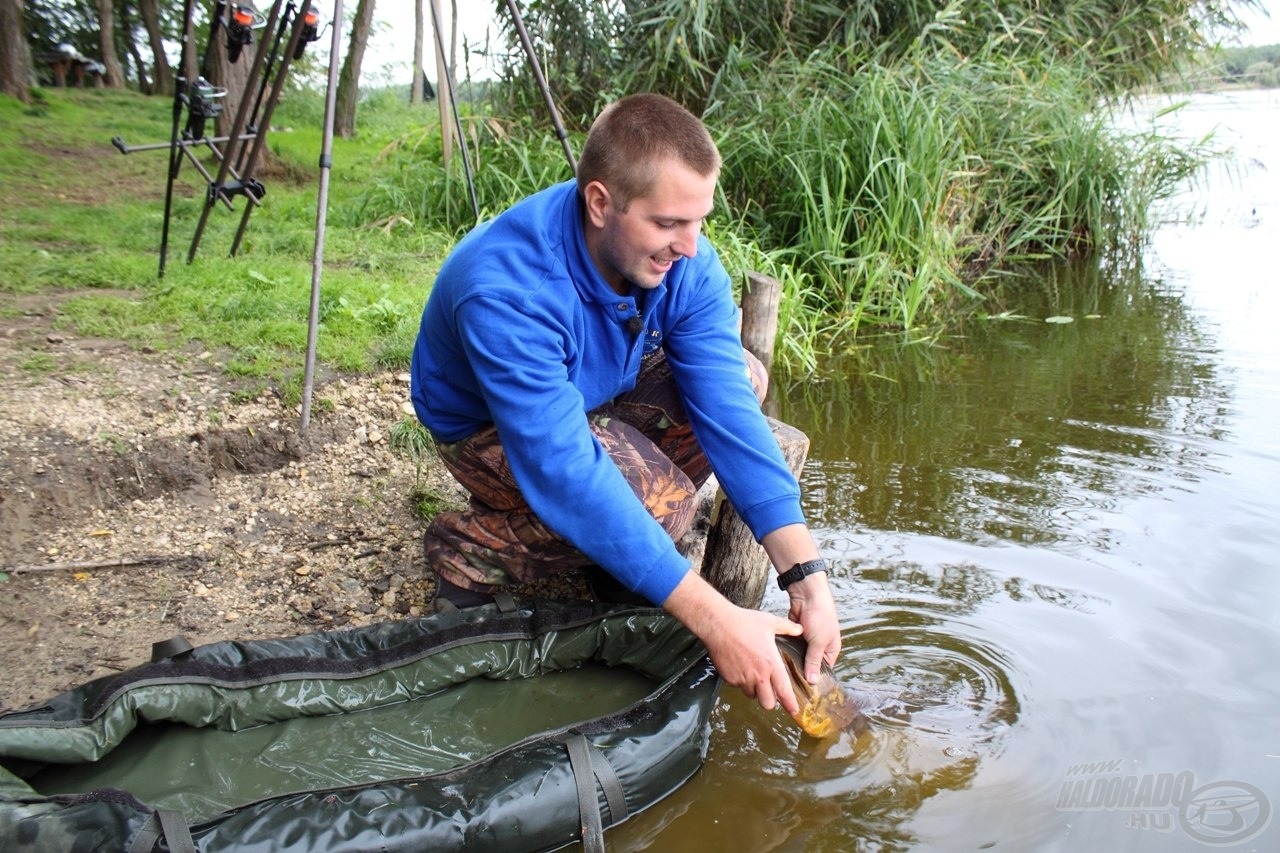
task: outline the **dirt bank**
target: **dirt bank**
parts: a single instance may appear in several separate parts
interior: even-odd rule
[[[423,523],[411,504],[415,485],[447,500],[461,500],[455,484],[429,461],[420,472],[412,457],[389,446],[390,428],[408,413],[408,375],[389,373],[319,383],[309,431],[299,435],[299,410],[223,371],[215,353],[138,353],[118,341],[78,339],[54,329],[57,296],[41,296],[0,321],[0,476],[0,710],[26,706],[81,682],[147,661],[152,643],[181,633],[193,643],[290,635],[421,614],[429,606],[434,584],[424,571],[420,542]]]

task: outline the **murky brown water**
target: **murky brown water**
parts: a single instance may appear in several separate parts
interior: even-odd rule
[[[883,715],[859,743],[803,741],[791,720],[724,690],[705,770],[672,797],[607,834],[611,850],[848,851],[852,850],[1179,851],[1232,843],[1239,850],[1280,850],[1280,713],[1280,178],[1280,92],[1197,96],[1173,121],[1191,134],[1219,127],[1220,139],[1237,147],[1234,169],[1216,169],[1174,204],[1137,275],[1078,268],[1050,271],[1049,296],[1015,295],[1006,307],[1031,319],[982,324],[936,351],[884,351],[848,368],[848,381],[792,388],[780,402],[782,418],[806,431],[814,442],[803,487],[825,553],[832,561],[846,635],[840,677],[915,697],[910,720]],[[782,611],[784,597],[771,595],[766,605]]]

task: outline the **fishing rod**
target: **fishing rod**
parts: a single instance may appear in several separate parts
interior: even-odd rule
[[[193,0],[184,0],[184,21],[181,44],[183,68],[183,75],[175,81],[171,133],[170,137],[161,243],[159,255],[158,278],[163,278],[166,264],[174,181],[181,164],[182,153],[178,150],[179,130],[184,104],[183,91],[187,84],[189,68],[187,68],[188,56],[192,49],[192,35],[191,16]],[[129,153],[122,147],[123,139],[117,147],[124,153]]]
[[[227,176],[240,154],[239,137],[244,130],[251,102],[251,87],[255,85],[265,61],[265,51],[257,50],[254,55],[229,134],[232,139],[232,145],[221,160],[216,180],[210,184],[187,256],[188,263],[193,261],[211,211],[215,203],[220,200],[230,203],[230,195],[244,194],[250,205],[255,204],[264,192],[261,185],[251,179],[246,180],[236,179],[234,183],[227,183]],[[282,0],[275,0],[267,17],[266,28],[270,31],[279,17]],[[246,9],[252,8],[243,3],[236,6],[236,13],[247,15]],[[228,60],[233,42],[228,40]]]
[[[275,32],[261,78],[261,84],[256,87],[256,91],[253,108],[250,113],[246,126],[246,130],[251,133],[256,133],[259,126],[259,116],[267,90],[266,81],[273,73],[280,51],[280,47],[292,21],[292,16],[296,5],[290,0],[286,7]],[[243,169],[243,154],[243,147],[241,161],[237,164]]]
[[[233,210],[232,197],[242,193],[248,201],[230,254],[235,255],[247,225],[248,215],[265,194],[265,187],[251,175],[262,149],[264,135],[259,128],[267,124],[279,98],[290,62],[303,56],[306,45],[320,38],[320,15],[305,1],[301,14],[294,18],[295,3],[289,0],[285,15],[279,14],[284,0],[276,0],[266,18],[247,2],[234,3],[218,0],[210,18],[207,43],[198,53],[194,36],[194,0],[183,0],[182,74],[176,78],[169,142],[129,146],[122,137],[112,137],[112,144],[123,154],[155,150],[168,150],[164,212],[159,257],[158,278],[165,277],[173,207],[174,187],[184,158],[189,160],[207,184],[205,204],[188,253],[188,262],[192,262],[212,207],[218,202]],[[215,50],[226,49],[228,62],[236,63],[253,40],[254,30],[270,30],[279,19],[280,25],[270,49],[255,51],[230,134],[206,136],[207,121],[222,114],[227,89],[209,83]],[[219,165],[215,177],[193,153],[194,148],[207,146]],[[275,68],[287,32],[289,37],[284,59]],[[266,80],[275,73],[269,96]],[[184,108],[187,114],[185,126],[181,123]]]
[[[506,5],[511,15],[537,83],[551,116],[557,137],[560,141],[572,172],[576,174],[576,161],[568,140],[567,134],[536,55],[534,46],[526,29],[520,12],[515,0],[506,0]]]

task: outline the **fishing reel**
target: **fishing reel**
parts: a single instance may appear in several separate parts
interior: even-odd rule
[[[187,128],[190,138],[198,140],[204,137],[206,119],[217,117],[221,113],[224,105],[218,100],[225,97],[227,89],[220,87],[216,87],[203,77],[198,77],[190,90],[188,97],[189,116]]]
[[[253,43],[253,30],[263,28],[266,23],[265,17],[247,3],[232,5],[231,12],[225,27],[227,34],[226,47],[229,62],[233,64],[238,60],[244,47]]]
[[[293,58],[295,61],[301,59],[307,44],[318,41],[321,34],[321,22],[320,15],[314,6],[309,6],[303,20],[303,25],[299,40],[295,50]]]

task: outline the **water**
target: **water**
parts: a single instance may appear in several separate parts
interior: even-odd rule
[[[1280,93],[1200,96],[1169,121],[1191,136],[1217,128],[1219,141],[1235,148],[1231,168],[1216,168],[1172,204],[1138,275],[1083,269],[1048,271],[1049,286],[1008,297],[1004,308],[1031,319],[978,324],[935,352],[882,353],[849,369],[847,381],[791,388],[780,402],[780,416],[814,441],[803,485],[842,614],[844,648],[836,671],[849,682],[911,693],[918,703],[907,721],[884,714],[858,743],[805,740],[782,712],[767,714],[731,689],[723,691],[707,764],[699,776],[664,802],[609,833],[610,850],[867,850],[1162,851],[1280,849],[1280,696],[1280,291],[1276,287],[1280,225]],[[773,591],[765,606],[785,611],[785,597]]]

